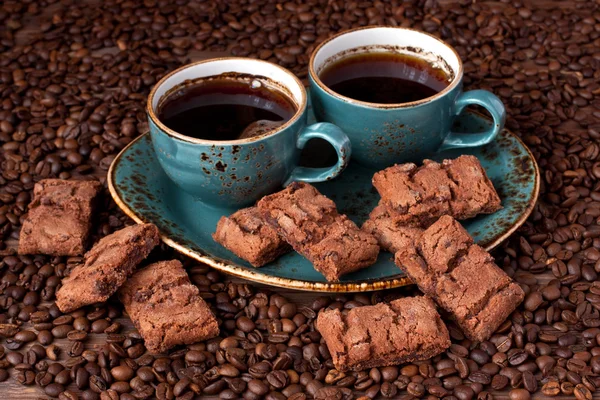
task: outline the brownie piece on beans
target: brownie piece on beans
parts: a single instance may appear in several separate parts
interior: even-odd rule
[[[433,302],[426,296],[400,298],[388,303],[353,308],[345,315],[337,309],[321,311],[316,322],[316,326],[326,343],[336,368],[341,371],[360,370],[377,367],[395,365],[406,362],[429,359],[446,350],[451,344],[448,331],[436,310]]]
[[[313,263],[315,269],[323,274],[328,281],[337,281],[343,275],[371,265],[377,260],[379,249],[377,241],[373,235],[361,230],[350,220],[344,215],[339,214],[333,201],[318,192],[316,188],[306,183],[294,182],[282,191],[265,197],[259,201],[257,206],[265,218],[294,249]]]
[[[158,229],[152,224],[142,224],[126,227],[103,238],[85,255],[84,263],[75,267],[67,278],[63,279],[61,288],[56,293],[56,304],[63,313],[70,312],[85,305],[104,302],[122,286],[135,269],[148,255],[151,251],[160,241]]]
[[[496,266],[492,257],[482,248],[475,244],[464,228],[450,216],[443,216],[423,233],[416,242],[416,246],[404,248],[397,252],[395,258],[396,263],[418,286],[424,293],[434,299],[440,306],[451,314],[468,338],[475,341],[485,341],[515,309],[524,297],[524,291],[506,273]]]
[[[21,229],[18,250],[19,254],[44,254],[58,256],[75,256],[84,254],[88,239],[95,200],[102,186],[98,181],[69,181],[57,179],[46,179],[35,184],[33,194],[33,200],[30,205],[28,214]]]
[[[213,338],[219,334],[218,322],[207,304],[200,296],[198,288],[190,282],[188,275],[180,262],[176,260],[157,262],[139,270],[131,277],[119,291],[119,296],[129,316],[143,338],[147,349],[152,353],[164,353],[175,345],[190,344]]]
[[[224,216],[218,222],[216,231],[213,235],[213,239],[238,256],[256,267],[262,266],[276,259],[280,256],[291,250],[290,245],[282,239],[274,228],[266,222],[256,207],[250,207],[238,211],[228,217]]]

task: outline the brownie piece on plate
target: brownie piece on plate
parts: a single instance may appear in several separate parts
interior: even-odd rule
[[[439,163],[429,160],[425,160],[420,168],[411,163],[392,166],[375,174],[372,181],[381,196],[380,205],[386,207],[388,212],[396,224],[403,225],[417,224],[425,228],[437,220],[441,215],[450,215],[457,219],[464,219],[471,218],[481,213],[493,213],[501,208],[500,199],[487,175],[476,157],[468,155],[464,155],[457,158]]]
[[[238,211],[228,217],[224,216],[218,221],[216,232],[212,235],[214,240],[219,243],[239,257],[247,261],[255,267],[260,267],[274,260],[280,256],[291,250],[290,245],[281,238],[277,232],[272,226],[265,222],[257,207],[249,207]]]
[[[57,256],[75,256],[84,254],[89,234],[95,199],[103,186],[97,181],[70,181],[55,179],[47,179],[34,184],[33,200],[29,207],[29,212],[23,224],[20,234],[18,250],[19,254],[45,254]]]
[[[443,161],[443,167],[453,181],[456,185],[453,194],[453,198],[450,204],[452,211],[451,215],[458,219],[465,219],[473,217],[479,213],[488,214],[493,213],[501,208],[500,199],[493,185],[476,157],[468,155],[464,155],[455,159]]]
[[[190,282],[188,275],[180,262],[175,260],[154,263],[137,271],[125,284],[119,291],[119,296],[129,316],[143,338],[147,349],[152,353],[163,353],[175,345],[190,344],[215,337],[219,334],[218,323],[205,301],[200,297],[198,288]]]
[[[316,326],[326,343],[336,368],[341,371],[358,370],[383,366],[396,365],[401,363],[428,359],[446,350],[451,344],[448,331],[436,310],[433,302],[427,296],[401,298],[388,303],[380,303],[376,305],[353,308],[345,314],[337,309],[321,311],[316,322]]]
[[[362,226],[363,230],[372,234],[378,241],[379,245],[382,249],[393,253],[397,252],[401,248],[414,246],[414,241],[420,236],[423,231],[418,225],[414,224],[403,225],[395,221],[388,211],[387,207],[383,205],[378,205],[371,213],[370,217]]]
[[[56,292],[56,304],[63,313],[69,312],[86,305],[105,301],[121,287],[126,280],[133,272],[138,264],[142,262],[160,241],[158,230],[153,224],[143,224],[126,227],[103,238],[85,255],[84,263],[75,267],[67,278],[63,279],[61,288]]]
[[[298,182],[294,182],[285,189],[277,193],[265,197],[259,201],[257,206],[265,218],[294,249],[313,263],[315,269],[323,274],[328,281],[337,281],[343,275],[371,265],[377,260],[379,249],[376,238],[369,233],[361,230],[350,220],[344,215],[338,213],[334,202],[318,192],[316,188],[309,184]]]

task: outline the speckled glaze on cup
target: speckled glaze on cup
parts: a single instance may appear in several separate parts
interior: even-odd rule
[[[307,127],[307,101],[305,89],[299,79],[286,69],[265,61],[234,57],[208,60],[186,65],[167,75],[156,84],[148,97],[147,108],[151,138],[159,163],[169,178],[184,190],[203,202],[217,206],[242,207],[253,203],[264,195],[274,192],[292,181],[319,182],[331,179],[340,174],[348,163],[351,153],[350,143],[343,130],[330,123],[317,123]],[[260,136],[244,139],[225,141],[214,141],[185,136],[168,128],[157,118],[157,110],[161,102],[170,92],[199,79],[222,74],[238,74],[241,79],[253,79],[259,77],[260,81],[276,87],[294,101],[298,109],[291,119],[281,126]],[[301,150],[312,138],[320,138],[328,141],[337,150],[338,162],[329,168],[306,168],[298,165]],[[202,138],[202,127],[199,123],[197,136]]]
[[[462,91],[463,67],[459,56],[453,48],[434,36],[410,29],[395,27],[364,27],[343,32],[326,40],[315,49],[311,56],[309,68],[310,95],[317,120],[333,123],[343,129],[352,142],[352,160],[373,168],[382,169],[394,164],[408,161],[419,162],[439,151],[456,148],[482,146],[492,141],[503,128],[505,119],[505,110],[501,101],[492,93],[484,90]],[[396,104],[382,104],[365,102],[343,96],[330,89],[320,80],[319,75],[326,66],[348,55],[379,51],[394,52],[416,55],[443,68],[452,79],[449,86],[435,95],[418,101]],[[467,105],[478,105],[486,108],[493,118],[494,125],[487,131],[475,134],[450,132],[453,122]]]

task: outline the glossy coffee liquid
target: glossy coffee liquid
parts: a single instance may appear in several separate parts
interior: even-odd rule
[[[292,118],[297,109],[295,103],[287,96],[281,92],[264,84],[261,80],[253,80],[212,77],[181,88],[168,95],[159,107],[158,114],[159,120],[169,128],[181,134],[195,138],[217,141],[233,140],[261,135],[283,124]]]
[[[440,92],[450,84],[450,78],[443,69],[436,67],[426,60],[415,56],[388,52],[375,52],[351,55],[336,61],[330,65],[326,66],[319,76],[323,83],[338,94],[360,101],[383,104],[396,104],[417,101],[430,97]]]

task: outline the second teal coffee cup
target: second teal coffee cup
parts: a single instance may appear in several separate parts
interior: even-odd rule
[[[454,148],[481,146],[491,142],[502,129],[505,121],[505,110],[501,101],[493,93],[483,90],[463,91],[463,67],[460,57],[452,47],[434,36],[410,29],[394,27],[365,27],[344,32],[328,39],[316,48],[311,57],[309,65],[310,95],[317,120],[330,122],[340,127],[348,136],[352,144],[352,159],[362,164],[380,170],[396,163],[412,161],[419,162],[439,151]],[[364,102],[340,95],[325,85],[318,76],[329,65],[348,55],[377,51],[392,52],[417,56],[435,64],[443,69],[452,79],[447,87],[433,96],[421,100],[400,104],[381,104]],[[453,120],[469,105],[483,106],[491,115],[494,123],[489,131],[481,133],[460,133],[452,131]]]
[[[177,185],[203,202],[217,206],[240,207],[252,204],[265,195],[279,190],[292,181],[319,182],[334,178],[341,173],[346,166],[351,155],[350,142],[342,130],[331,123],[319,123],[307,126],[307,101],[305,88],[296,76],[285,69],[269,62],[245,58],[220,58],[189,64],[167,75],[155,85],[148,98],[147,111],[152,142],[159,162],[166,173]],[[234,74],[241,79],[251,80],[253,84],[269,85],[287,95],[297,107],[295,114],[284,124],[260,136],[243,139],[222,141],[200,139],[183,135],[170,129],[161,122],[157,115],[161,102],[172,92],[201,78]],[[336,149],[338,159],[334,166],[324,168],[308,168],[299,165],[300,152],[310,139],[325,139]],[[198,136],[202,137],[203,121],[198,121]]]

